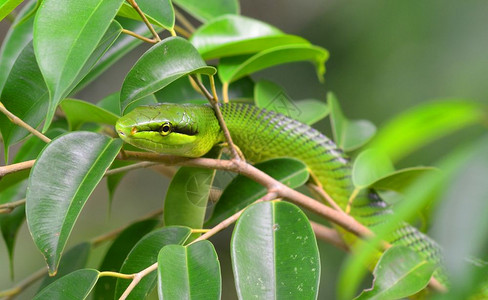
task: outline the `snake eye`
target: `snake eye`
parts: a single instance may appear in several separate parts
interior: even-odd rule
[[[165,136],[169,134],[170,132],[171,134],[172,129],[172,125],[170,123],[166,122],[167,123],[162,123],[164,124],[160,127],[159,131],[162,136]]]

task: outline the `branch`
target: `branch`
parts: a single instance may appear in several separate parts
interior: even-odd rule
[[[0,214],[12,212],[15,208],[24,204],[26,200],[24,199],[6,203],[0,205]]]
[[[47,143],[49,143],[51,140],[40,132],[38,131],[6,109],[6,108],[0,101],[0,112],[1,112],[14,124],[26,129],[27,130],[31,133],[39,138],[43,141]]]
[[[235,144],[233,143],[232,138],[223,118],[220,108],[218,104],[218,99],[210,94],[201,81],[194,75],[190,75],[191,79],[195,82],[212,106],[214,110],[220,126],[231,152],[233,160],[237,160],[238,161],[242,160],[240,155],[236,148]],[[216,95],[214,88],[213,87],[214,95]],[[213,78],[211,76],[211,82],[213,82]]]
[[[329,243],[344,251],[349,252],[349,247],[343,240],[340,235],[335,229],[329,228],[325,226],[312,221],[310,221],[311,226],[317,238]]]
[[[122,29],[122,33],[130,35],[145,42],[155,44],[159,41],[155,39],[150,39],[141,35],[138,34],[132,31],[126,29]]]
[[[26,161],[18,163],[2,166],[0,166],[0,178],[8,174],[18,172],[23,170],[32,168],[35,162],[35,160],[28,160],[30,161]]]
[[[152,25],[148,20],[145,15],[137,4],[135,0],[126,0],[137,12],[141,17],[143,21],[151,32],[157,42],[160,42],[161,40],[159,36],[155,30]]]

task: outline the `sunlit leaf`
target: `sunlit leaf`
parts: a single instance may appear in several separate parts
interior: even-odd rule
[[[373,272],[375,278],[373,287],[369,290],[364,291],[360,296],[354,299],[398,299],[410,296],[418,292],[426,287],[435,269],[434,265],[424,260],[416,251],[404,246],[394,246],[386,251],[379,260]]]
[[[306,124],[311,125],[319,121],[327,116],[329,112],[327,104],[315,99],[311,99],[296,101],[290,98],[284,89],[280,86],[270,81],[262,80],[255,85],[255,102],[256,106],[281,113],[286,116]]]
[[[176,244],[183,244],[187,239],[191,232],[190,228],[184,227],[170,226],[172,227],[165,227],[152,232],[143,237],[132,249],[125,260],[121,268],[120,272],[127,274],[130,274],[138,272],[157,262],[160,249],[167,245]],[[157,273],[156,270],[146,275],[132,291],[127,299],[145,299],[148,294],[153,290],[156,285],[157,279]],[[115,295],[117,300],[121,296],[130,283],[128,280],[118,279],[117,282]]]
[[[23,0],[4,0],[0,2],[0,21],[3,19],[16,8],[19,4],[23,2]]]
[[[307,44],[290,44],[292,45],[278,46],[264,50],[252,56],[247,55],[223,58],[220,62],[218,68],[218,75],[222,82],[230,83],[249,74],[274,66],[292,62],[309,61],[313,64],[316,70],[319,80],[322,81],[325,73],[325,63],[329,56],[328,51],[320,47]]]
[[[158,291],[160,299],[220,299],[221,289],[221,278],[219,261],[213,245],[208,240],[203,240],[187,246],[175,245],[169,245],[162,248],[158,256]]]
[[[70,1],[56,0],[44,0],[36,13],[33,38],[36,57],[41,71],[48,87],[50,95],[50,104],[44,127],[44,131],[48,128],[58,103],[65,97],[80,79],[80,73],[88,73],[87,64],[92,66],[97,60],[90,62],[90,58],[97,49],[123,0],[104,1],[100,0]],[[96,56],[100,57],[106,49],[102,49]]]
[[[88,198],[120,150],[122,143],[119,139],[112,139],[105,136],[89,132],[74,132],[59,137],[51,142],[41,153],[32,169],[27,190],[26,203],[26,214],[30,232],[36,245],[46,259],[50,273],[55,274],[64,248],[76,220]]]
[[[74,300],[85,299],[88,295],[96,283],[99,275],[99,271],[92,269],[82,269],[73,272],[65,276],[54,282],[45,288],[34,297],[34,300],[55,299],[65,299]]]
[[[209,59],[254,53],[278,46],[297,44],[309,44],[309,42],[301,37],[285,34],[280,30],[272,26],[261,21],[242,16],[234,15],[226,15],[215,19],[208,23],[200,27],[195,31],[190,40],[195,47],[205,59]]]
[[[206,22],[211,20],[222,15],[231,14],[239,14],[240,9],[238,0],[208,0],[204,1],[194,0],[174,0],[172,1],[181,7],[190,14],[197,19],[203,22]]]
[[[416,180],[420,178],[428,173],[434,172],[438,172],[439,170],[435,168],[431,167],[412,167],[395,171],[390,173],[385,176],[378,179],[369,186],[377,190],[392,190],[398,192],[403,192]]]
[[[297,299],[317,299],[320,274],[320,259],[314,233],[306,216],[299,208],[289,202],[274,201],[254,204],[245,210],[236,224],[231,241],[231,256],[237,293],[240,299],[256,298],[261,299],[280,299],[284,298]]]
[[[376,149],[370,148],[360,153],[354,162],[352,170],[352,178],[354,185],[358,188],[364,188],[369,186],[381,178],[395,171],[393,165],[387,156],[381,151]]]
[[[370,122],[366,120],[350,120],[345,117],[341,109],[338,101],[334,94],[328,92],[327,101],[329,106],[332,129],[335,141],[338,146],[346,151],[351,151],[360,147],[370,140],[376,132],[376,127]]]
[[[225,189],[215,207],[211,217],[206,223],[206,226],[214,225],[244,208],[267,193],[267,189],[258,183],[242,175],[238,175],[233,179]],[[257,168],[294,189],[302,185],[309,179],[309,173],[307,167],[301,162],[295,159],[283,158],[270,160],[256,164]]]
[[[168,38],[152,47],[140,58],[129,72],[124,81],[121,92],[121,107],[123,111],[130,104],[135,101],[151,94],[163,88],[172,82],[184,76],[197,73],[211,75],[215,73],[215,68],[207,66],[195,48],[187,40],[177,37]]]
[[[443,100],[422,104],[393,118],[385,125],[381,129],[376,136],[371,142],[371,147],[380,148],[394,161],[400,160],[412,152],[432,142],[441,137],[449,134],[462,128],[481,122],[486,119],[485,109],[481,104],[464,100]]]
[[[33,18],[27,19],[25,23],[19,24],[19,20],[26,16],[33,8],[36,1],[32,1],[26,5],[19,13],[14,22],[10,27],[2,43],[0,50],[0,91],[2,90],[9,73],[17,58],[25,47],[32,39]]]

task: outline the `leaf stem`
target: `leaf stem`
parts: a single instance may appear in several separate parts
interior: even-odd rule
[[[159,36],[155,30],[152,25],[148,20],[147,18],[138,5],[135,0],[126,0],[137,12],[141,17],[143,21],[146,25],[154,37],[154,38],[157,42],[161,41],[160,37]]]
[[[155,44],[158,42],[156,39],[150,39],[136,33],[132,31],[126,29],[122,29],[122,33],[127,34],[134,37],[139,39],[145,42]]]
[[[229,89],[229,83],[227,82],[223,82],[222,85],[222,92],[223,102],[225,103],[229,103],[229,97],[228,93]]]
[[[134,278],[134,274],[126,274],[110,271],[103,271],[99,273],[98,277],[112,277],[124,279],[132,279]]]
[[[0,214],[6,213],[10,213],[11,212],[16,208],[24,204],[26,200],[24,199],[6,203],[0,205]]]
[[[27,130],[31,133],[39,138],[43,141],[47,143],[49,143],[51,140],[43,134],[29,125],[9,111],[10,110],[7,110],[5,106],[0,101],[0,112],[2,112],[12,123],[21,127]]]

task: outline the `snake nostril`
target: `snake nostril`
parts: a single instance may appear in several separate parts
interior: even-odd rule
[[[133,135],[138,132],[137,128],[135,127],[134,126],[131,130],[131,134]]]

